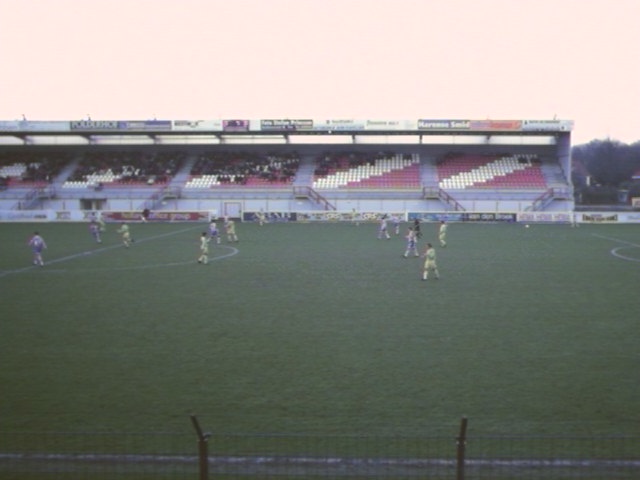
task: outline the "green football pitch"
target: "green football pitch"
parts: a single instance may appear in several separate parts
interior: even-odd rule
[[[132,224],[134,245],[124,249],[114,224],[108,225],[101,244],[94,243],[86,224],[0,224],[0,331],[0,429],[4,431],[183,431],[194,413],[206,428],[218,432],[399,435],[454,433],[461,417],[467,416],[475,433],[570,434],[637,434],[637,409],[640,404],[640,227],[632,225],[534,225],[528,229],[516,224],[451,224],[446,248],[436,248],[441,278],[421,281],[422,258],[401,258],[405,248],[404,234],[378,241],[376,224],[237,224],[240,243],[211,245],[211,263],[198,265],[199,237],[206,224]],[[44,268],[33,266],[27,238],[38,229],[48,243]],[[421,253],[427,240],[437,245],[436,224],[424,224]]]

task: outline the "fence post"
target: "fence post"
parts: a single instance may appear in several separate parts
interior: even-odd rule
[[[466,417],[463,417],[461,421],[460,430],[459,435],[457,439],[457,461],[456,480],[464,480],[464,464],[465,458],[466,436],[467,425],[468,421]]]
[[[199,466],[199,480],[208,480],[208,440],[212,434],[208,433],[203,433],[195,415],[190,416],[193,425],[198,437],[198,444]]]

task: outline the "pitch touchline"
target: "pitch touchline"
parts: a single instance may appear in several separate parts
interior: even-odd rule
[[[397,470],[421,468],[432,466],[454,466],[457,460],[448,458],[355,458],[329,457],[325,458],[297,456],[291,457],[276,456],[278,457],[255,455],[257,456],[222,456],[209,459],[209,464],[215,466],[233,465],[246,467],[252,466],[261,468],[265,471],[285,465],[296,465],[302,468],[314,468],[321,467],[327,470],[349,467],[369,471],[376,468],[393,469]],[[74,462],[78,464],[96,463],[129,464],[151,463],[162,464],[193,464],[199,457],[188,455],[89,454],[67,454],[47,453],[31,454],[2,452],[0,456],[0,460],[10,460],[14,462]],[[526,468],[578,468],[582,469],[599,468],[640,468],[640,461],[636,460],[574,459],[553,458],[549,459],[528,458],[498,459],[466,459],[465,464],[471,466]]]

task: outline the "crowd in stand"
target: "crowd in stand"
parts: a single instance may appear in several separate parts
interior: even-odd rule
[[[253,179],[258,179],[270,183],[291,183],[295,177],[299,166],[300,160],[297,153],[283,154],[260,154],[245,152],[213,152],[200,155],[190,172],[191,176],[216,175],[219,181],[224,184],[234,184],[245,185]]]
[[[397,154],[385,152],[371,153],[357,152],[348,152],[336,153],[333,152],[329,153],[325,153],[316,159],[316,167],[313,174],[317,177],[322,177],[336,172],[342,170],[355,168],[366,165],[374,166],[377,160],[391,157]]]
[[[0,152],[0,168],[3,172],[8,171],[6,167],[20,173],[19,175],[14,175],[6,173],[0,175],[0,188],[5,188],[11,184],[16,183],[51,183],[64,167],[70,162],[72,155],[69,153],[53,151],[47,151],[45,152]]]
[[[101,151],[99,152],[86,152],[75,171],[69,177],[68,181],[85,181],[89,176],[106,175],[116,178],[119,184],[146,184],[167,183],[177,172],[186,157],[186,153],[181,151],[173,152],[118,151]]]

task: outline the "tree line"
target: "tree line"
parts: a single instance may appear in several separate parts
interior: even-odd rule
[[[595,140],[585,144],[572,147],[572,161],[573,165],[572,180],[578,199],[578,203],[593,204],[617,204],[620,190],[628,190],[628,197],[640,197],[640,178],[633,179],[640,176],[640,141],[629,145],[618,141],[608,140]]]

